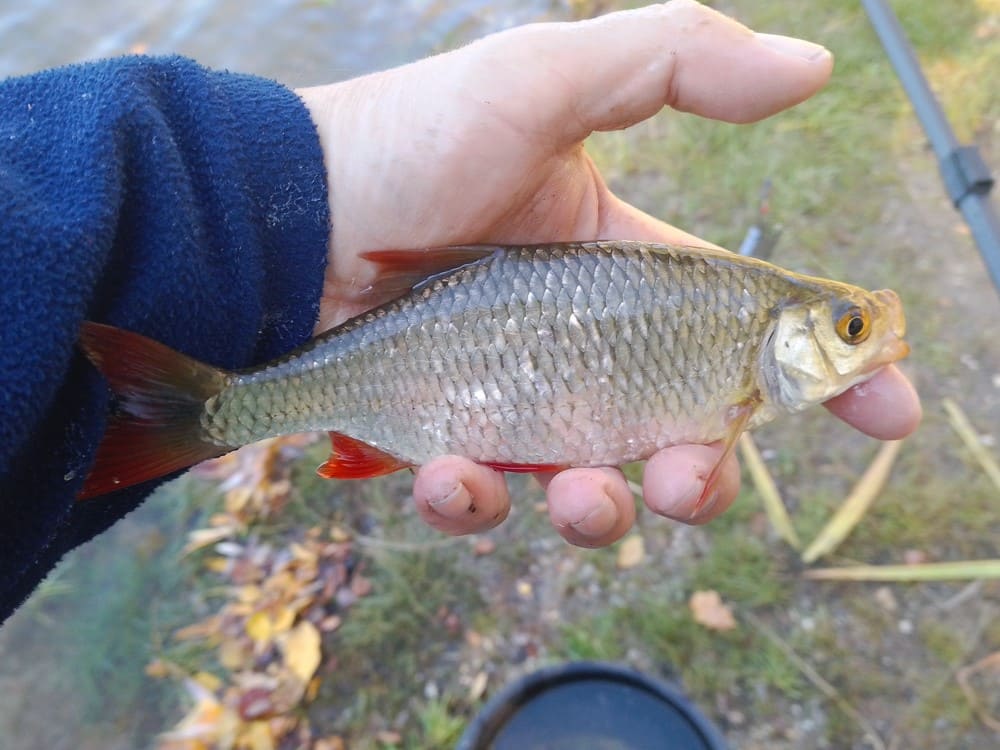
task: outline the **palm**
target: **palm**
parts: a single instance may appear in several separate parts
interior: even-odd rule
[[[436,103],[429,108],[416,102],[396,101],[398,108],[419,113],[402,128],[392,126],[400,116],[395,108],[372,107],[373,116],[383,121],[357,123],[355,127],[383,134],[359,144],[333,165],[331,191],[337,198],[333,207],[333,259],[327,279],[322,325],[330,325],[373,304],[371,296],[363,291],[372,284],[374,271],[357,254],[372,249],[404,249],[484,242],[508,243],[597,238],[601,233],[601,221],[611,196],[586,152],[576,143],[556,144],[514,113],[489,106],[480,100],[444,90],[429,98]],[[349,189],[347,184],[356,173],[378,174],[378,180],[367,179],[365,192]],[[439,122],[449,122],[447,133],[433,128]],[[429,97],[425,87],[419,97]]]

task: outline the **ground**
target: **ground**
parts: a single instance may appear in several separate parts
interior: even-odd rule
[[[1000,586],[994,581],[899,584],[828,583],[805,580],[798,556],[771,529],[750,480],[732,511],[707,527],[683,527],[641,512],[635,531],[646,553],[638,564],[620,568],[621,545],[596,552],[567,546],[549,529],[538,489],[529,480],[515,479],[515,508],[504,526],[474,539],[443,539],[420,525],[408,502],[408,477],[400,475],[362,485],[320,482],[310,476],[324,449],[315,444],[289,466],[294,480],[281,515],[251,522],[230,541],[279,545],[305,539],[309,528],[346,546],[353,593],[324,606],[343,620],[324,636],[315,695],[306,711],[317,736],[343,737],[350,748],[448,747],[485,699],[517,675],[566,658],[613,659],[677,681],[739,748],[983,748],[999,740],[978,718],[954,677],[958,669],[1000,649]],[[941,405],[950,396],[965,410],[994,456],[1000,421],[1000,299],[960,218],[945,197],[933,157],[858,4],[730,1],[715,4],[754,26],[820,40],[837,54],[837,69],[828,90],[800,108],[758,126],[711,126],[671,113],[624,133],[601,134],[588,145],[616,192],[650,212],[731,248],[755,218],[760,184],[772,180],[771,219],[784,227],[772,260],[791,268],[900,292],[906,308],[913,355],[903,364],[922,396],[926,416],[920,430],[905,442],[888,483],[858,528],[824,565],[995,558],[1000,522],[997,490],[958,439]],[[209,616],[231,599],[232,582],[207,569],[212,547],[180,557],[187,530],[208,527],[225,502],[211,480],[188,478],[160,492],[135,516],[77,554],[0,633],[0,727],[29,747],[143,747],[178,720],[187,706],[177,680],[148,677],[144,670],[153,658],[228,678],[212,647],[175,639],[177,628]],[[906,0],[894,3],[962,140],[979,144],[988,163],[1000,164],[1000,94],[993,82],[1000,63],[1000,6],[990,0],[951,5]],[[817,410],[761,429],[755,436],[801,536],[810,539],[848,492],[879,446]],[[695,590],[716,590],[733,611],[737,627],[723,633],[694,622],[687,603]],[[1000,692],[995,681],[976,683],[995,710]],[[588,13],[593,3],[577,2],[576,13]]]

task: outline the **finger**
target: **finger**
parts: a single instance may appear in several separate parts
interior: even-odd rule
[[[891,365],[884,368],[868,381],[854,387],[824,404],[834,414],[857,429],[873,437],[884,440],[900,439],[910,434],[917,428],[922,416],[922,409],[919,397],[911,383],[896,366]]]
[[[432,527],[448,534],[457,535],[482,532],[494,527],[506,518],[510,509],[510,499],[502,473],[459,456],[441,456],[418,468],[414,482],[413,494],[420,517]]]
[[[635,506],[632,493],[620,471],[608,468],[573,468],[558,473],[549,480],[546,489],[551,523],[565,540],[577,546],[593,548],[608,545],[621,538],[631,527],[635,519]]]
[[[511,85],[543,87],[549,94],[546,98],[526,97],[524,110],[516,110],[517,118],[563,138],[562,147],[580,141],[595,130],[621,129],[651,116],[665,106],[728,122],[750,122],[772,115],[811,96],[825,84],[832,70],[832,54],[818,45],[795,38],[755,33],[736,21],[691,0],[677,1],[611,14],[585,22],[526,26],[487,38],[472,48],[479,64],[504,73],[485,80],[482,92],[484,100],[510,94]],[[530,70],[531,83],[524,80]]]
[[[653,455],[646,463],[643,479],[643,497],[646,504],[653,512],[675,520],[693,524],[705,523],[727,510],[738,494],[740,485],[740,475],[737,459],[731,454],[727,458],[718,479],[716,488],[699,509],[695,510],[705,488],[705,482],[723,453],[720,444],[706,445],[684,445],[667,448]]]

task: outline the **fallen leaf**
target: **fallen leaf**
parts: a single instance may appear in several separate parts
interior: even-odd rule
[[[330,530],[330,538],[335,542],[342,543],[348,541],[352,538],[350,532],[339,526],[334,525]]]
[[[713,590],[697,591],[693,593],[689,602],[689,606],[696,622],[711,630],[727,631],[735,628],[737,624],[730,608],[722,602],[720,595]]]
[[[642,537],[637,534],[632,534],[624,539],[618,549],[617,564],[618,568],[623,570],[632,568],[642,563],[645,557],[644,541]]]
[[[246,738],[248,742],[249,750],[274,750],[275,744],[268,722],[264,721],[254,721],[250,725]]]
[[[156,658],[145,666],[145,674],[150,677],[157,679],[167,677],[170,673],[168,666],[162,659]]]
[[[329,615],[320,622],[320,629],[324,632],[331,632],[337,629],[342,624],[342,618],[337,615]]]
[[[273,637],[274,631],[270,614],[265,611],[259,611],[250,616],[247,620],[245,626],[246,632],[255,643],[262,645],[270,641]]]
[[[488,674],[484,671],[480,671],[474,677],[469,690],[469,698],[470,702],[477,702],[485,693],[488,681]]]
[[[399,745],[402,741],[402,737],[399,732],[387,730],[382,730],[376,733],[376,739],[383,744],[392,745]]]
[[[204,671],[200,671],[191,678],[204,687],[209,691],[216,692],[222,687],[222,681],[214,674]]]
[[[366,596],[371,592],[372,588],[371,580],[359,574],[355,574],[351,580],[350,587],[355,596],[359,598]]]
[[[476,539],[473,549],[473,551],[476,556],[484,556],[492,554],[496,549],[496,543],[491,538],[483,536]]]
[[[275,709],[271,691],[265,687],[252,687],[240,693],[237,706],[240,717],[245,720],[254,720],[272,714]]]
[[[321,658],[321,640],[319,632],[311,622],[303,621],[289,632],[284,645],[285,662],[289,669],[305,683],[309,682],[319,665]]]
[[[323,738],[318,740],[314,743],[313,750],[346,750],[346,744],[342,737],[338,736],[330,736],[332,737]]]
[[[893,591],[887,586],[881,586],[875,590],[873,597],[878,605],[885,611],[890,613],[894,613],[898,610],[899,606]]]
[[[240,669],[251,654],[251,649],[245,646],[245,640],[226,639],[219,645],[218,654],[219,663],[228,670],[233,671]]]
[[[272,619],[272,628],[274,633],[277,634],[288,631],[294,623],[296,616],[295,611],[289,607],[283,607],[276,613]]]
[[[178,630],[174,634],[174,638],[178,640],[196,640],[203,639],[218,635],[221,629],[222,623],[222,618],[218,615],[213,615],[199,622],[184,627]]]
[[[197,529],[190,532],[188,536],[188,542],[181,551],[181,555],[183,556],[202,548],[223,540],[235,533],[236,527],[230,523],[225,525],[209,528]]]

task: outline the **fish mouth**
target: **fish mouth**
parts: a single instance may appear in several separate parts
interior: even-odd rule
[[[911,350],[909,344],[903,340],[906,330],[905,316],[900,298],[895,292],[889,289],[882,289],[872,293],[881,308],[878,314],[885,316],[888,322],[888,329],[883,337],[878,355],[872,359],[865,371],[870,372],[907,357]]]
[[[883,289],[872,292],[872,294],[879,303],[882,309],[879,314],[885,315],[889,322],[889,329],[897,338],[901,339],[905,336],[906,326],[902,303],[898,295],[892,289]]]

